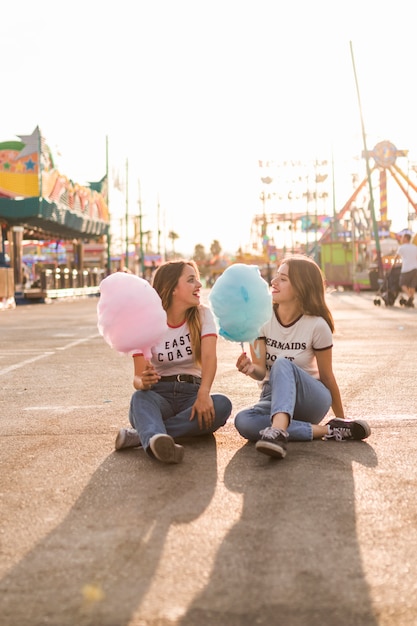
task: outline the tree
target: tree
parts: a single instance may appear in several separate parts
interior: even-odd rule
[[[171,241],[172,247],[172,252],[173,258],[175,255],[175,242],[179,237],[179,235],[173,231],[170,231],[168,235],[168,237]]]
[[[210,271],[209,266],[208,255],[206,254],[204,246],[201,244],[197,244],[194,249],[193,259],[196,263],[199,269],[200,277],[206,279]]]
[[[213,240],[213,241],[210,247],[210,252],[213,258],[219,255],[220,255],[222,249],[220,244],[218,240]]]
[[[194,249],[193,259],[197,264],[206,262],[206,254],[204,246],[201,244],[197,244]]]

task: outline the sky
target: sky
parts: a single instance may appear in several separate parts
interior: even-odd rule
[[[61,172],[78,183],[100,180],[106,171],[106,144],[110,177],[118,173],[123,185],[128,171],[127,192],[110,191],[111,216],[138,215],[140,196],[143,230],[162,231],[165,242],[169,231],[177,232],[176,251],[191,255],[197,243],[209,250],[213,239],[219,241],[223,251],[233,252],[250,244],[252,217],[262,212],[259,160],[332,159],[337,172],[349,173],[352,159],[363,152],[362,122],[368,149],[384,139],[409,152],[408,158],[398,162],[402,168],[417,160],[417,39],[414,34],[414,1],[360,0],[209,0],[89,0],[83,3],[61,0],[8,2],[2,9],[2,62],[0,108],[0,142],[31,133],[38,125]],[[390,210],[390,196],[388,211],[399,229],[407,226],[405,199]],[[341,208],[347,199],[345,189],[335,187],[336,206]]]

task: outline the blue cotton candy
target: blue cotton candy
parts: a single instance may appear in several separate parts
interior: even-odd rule
[[[219,335],[230,341],[251,343],[258,337],[261,326],[270,319],[272,312],[272,299],[267,282],[263,279],[257,266],[237,263],[228,267],[216,281],[209,295],[209,303],[219,328]]]

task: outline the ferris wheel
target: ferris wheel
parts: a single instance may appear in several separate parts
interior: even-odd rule
[[[376,144],[372,150],[362,152],[362,157],[367,158],[372,158],[374,162],[369,172],[357,187],[339,212],[335,217],[335,222],[338,224],[351,209],[360,192],[364,189],[369,177],[375,172],[379,172],[379,196],[380,216],[379,225],[382,230],[389,230],[390,224],[388,217],[388,206],[387,179],[389,174],[398,187],[404,195],[417,216],[417,200],[412,197],[413,193],[417,194],[417,186],[403,170],[397,165],[397,157],[404,157],[408,155],[408,150],[399,150],[392,142],[384,140]],[[331,225],[323,234],[321,240],[322,244],[330,240],[334,231]]]

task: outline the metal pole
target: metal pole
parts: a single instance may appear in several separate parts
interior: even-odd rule
[[[378,270],[379,278],[383,279],[383,269],[381,252],[378,228],[375,215],[373,194],[371,176],[371,171],[369,163],[369,156],[367,148],[365,130],[358,83],[355,66],[352,42],[350,42],[350,46],[353,68],[355,79],[358,100],[361,123],[364,152],[366,160],[366,166],[370,197],[370,208],[374,235],[376,247]]]
[[[128,270],[129,268],[129,221],[128,198],[128,159],[126,159],[126,170],[125,193],[125,202],[126,206],[125,223],[125,265]]]
[[[305,254],[308,255],[309,253],[309,229],[310,223],[309,225],[310,220],[309,213],[309,193],[310,195],[309,186],[309,177],[307,174],[307,191],[306,196],[307,200],[306,209],[306,219],[305,221],[306,233]]]
[[[316,156],[315,165],[315,209],[314,240],[315,244],[314,249],[314,254],[317,259],[317,252],[318,238],[317,234],[318,222],[318,161]]]
[[[110,274],[111,272],[111,220],[109,204],[109,156],[108,137],[106,134],[106,197],[105,199],[108,210],[109,228],[107,236],[107,273]]]
[[[145,271],[144,256],[143,243],[143,239],[142,216],[143,218],[142,212],[141,189],[140,180],[138,180],[138,194],[139,216],[139,235],[140,257],[140,269],[141,277],[144,277]]]
[[[161,253],[161,238],[160,217],[160,207],[159,194],[158,192],[157,199],[157,254],[160,255]]]
[[[43,198],[42,196],[43,192],[42,181],[42,138],[40,129],[37,126],[38,136],[38,170],[39,192],[39,197],[41,201],[41,203],[43,202]]]
[[[333,210],[332,231],[332,241],[337,240],[338,226],[336,222],[337,219],[336,206],[335,179],[334,155],[333,150],[333,146],[332,148],[331,158],[332,162],[332,206]]]
[[[294,229],[295,223],[293,218],[293,214],[291,211],[291,218],[290,216],[291,223],[290,221],[291,235],[291,252],[293,255],[295,251],[294,240]]]

